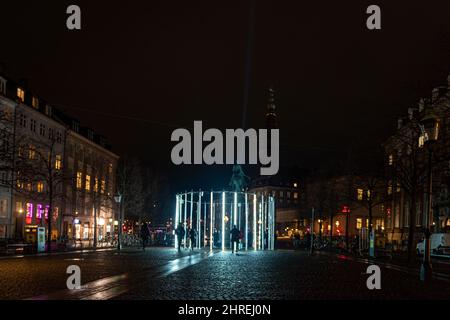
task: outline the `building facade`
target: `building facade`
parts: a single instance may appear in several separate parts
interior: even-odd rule
[[[100,240],[113,231],[114,217],[117,210],[113,198],[115,190],[115,174],[119,157],[110,150],[105,138],[97,134],[91,129],[80,126],[79,122],[63,113],[32,93],[25,84],[17,84],[0,76],[0,130],[1,134],[0,163],[0,238],[23,240],[27,242],[36,242],[36,227],[45,226],[47,234],[51,223],[51,237],[54,241],[63,235],[70,239],[93,239],[95,234]]]
[[[414,241],[418,241],[423,235],[423,229],[426,224],[427,214],[427,181],[428,151],[425,141],[424,132],[421,127],[421,120],[427,115],[432,115],[439,120],[439,133],[438,138],[433,147],[432,170],[433,177],[432,182],[432,232],[450,232],[450,195],[449,191],[450,185],[450,76],[448,76],[446,84],[433,89],[430,97],[421,99],[416,106],[408,109],[407,115],[398,119],[396,131],[384,144],[386,173],[388,177],[387,191],[390,196],[386,204],[388,212],[386,218],[386,227],[389,240],[395,243],[404,244],[408,241],[409,231],[413,227]]]

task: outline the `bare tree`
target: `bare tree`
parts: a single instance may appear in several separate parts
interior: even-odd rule
[[[145,198],[145,191],[142,177],[144,172],[140,163],[136,158],[123,157],[120,162],[118,172],[118,191],[122,196],[124,215],[127,217],[137,219],[141,221],[144,208]]]
[[[13,158],[12,178],[10,184],[14,191],[28,198],[48,203],[44,217],[42,221],[47,220],[48,227],[47,244],[47,250],[51,250],[52,231],[53,221],[57,218],[54,214],[56,204],[64,201],[65,195],[63,187],[66,180],[72,181],[73,177],[66,176],[62,167],[62,160],[63,154],[61,145],[65,139],[66,131],[62,136],[58,138],[54,136],[48,139],[44,139],[34,138],[28,135],[20,136],[16,134],[15,150]]]

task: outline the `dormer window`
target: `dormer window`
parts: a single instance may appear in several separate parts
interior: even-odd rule
[[[88,129],[87,134],[89,140],[93,141],[94,139],[94,134],[92,130]]]
[[[72,129],[73,131],[78,133],[79,131],[79,123],[76,121],[72,121]]]
[[[18,87],[17,90],[17,97],[19,101],[19,102],[23,103],[25,99],[25,92],[22,88]]]
[[[39,102],[38,98],[33,96],[32,99],[32,106],[33,108],[38,109],[39,107]]]
[[[50,105],[46,105],[45,108],[45,114],[50,117],[52,116],[52,107]]]
[[[0,77],[0,94],[6,95],[6,80],[4,78]]]

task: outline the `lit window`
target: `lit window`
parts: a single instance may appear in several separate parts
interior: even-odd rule
[[[83,188],[82,187],[82,174],[81,172],[77,172],[76,187],[79,189]]]
[[[293,197],[294,195],[294,199],[298,199],[298,192],[294,192]]]
[[[112,174],[113,172],[113,167],[112,163],[109,163],[108,170],[109,174]]]
[[[357,189],[357,200],[361,201],[362,199],[363,201],[363,191],[364,193],[363,189]]]
[[[421,134],[419,138],[418,145],[419,147],[423,147],[425,143],[425,137],[422,133],[422,136]]]
[[[17,97],[20,102],[24,102],[25,98],[25,93],[23,89],[18,87],[17,90]]]
[[[390,181],[389,180],[387,191],[388,195],[391,195],[393,190],[392,186],[392,182]]]
[[[29,149],[29,159],[31,160],[35,159],[36,152],[34,147],[32,146],[30,146]]]
[[[86,179],[85,186],[86,191],[90,191],[90,175],[86,175]]]
[[[34,97],[32,97],[32,107],[36,109],[40,108],[39,107],[39,102],[38,98]]]
[[[367,198],[370,199],[371,195],[371,191],[369,190],[367,190]]]
[[[55,168],[56,170],[60,170],[62,165],[62,159],[61,155],[56,155],[55,164]]]
[[[41,193],[42,191],[43,193],[44,186],[45,185],[41,182],[38,182],[37,185],[37,192]]]
[[[393,165],[393,156],[391,153],[389,156],[388,162],[389,166]]]
[[[103,194],[104,193],[106,189],[106,185],[105,180],[102,180],[101,183],[101,193]]]
[[[362,227],[362,218],[357,218],[356,228],[359,229],[363,228]]]
[[[94,192],[98,192],[98,179],[96,176],[94,179],[94,190],[93,188]]]
[[[399,184],[397,181],[397,185],[396,192],[400,192],[401,190],[400,182]]]

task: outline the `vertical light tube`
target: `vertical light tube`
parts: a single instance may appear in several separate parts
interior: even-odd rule
[[[271,198],[272,197],[268,196],[267,203],[267,249],[270,250],[271,250],[271,219],[270,210],[271,202]]]
[[[257,198],[256,194],[254,194],[253,201],[253,238],[252,236],[253,242],[253,249],[256,250],[257,250],[257,212],[256,214],[257,208]]]
[[[245,193],[245,250],[248,250],[248,195],[249,194]]]
[[[210,197],[210,250],[214,249],[213,248],[213,218],[214,214],[213,203],[213,193],[211,190]]]
[[[187,240],[187,201],[187,193],[185,193],[184,208],[184,218],[183,223],[185,232],[184,239],[184,248],[186,248]]]
[[[275,208],[274,197],[271,197],[271,205],[270,209],[271,217],[271,230],[270,228],[271,234],[271,250],[274,250],[275,231],[275,223],[276,225],[275,216]]]
[[[259,237],[259,248],[261,251],[262,247],[262,236],[263,238],[262,231],[262,211],[263,195],[261,195],[261,200],[259,204],[259,217],[258,221]]]
[[[203,242],[203,247],[206,247],[206,243],[205,241],[207,233],[207,204],[205,200],[204,207],[203,224]]]
[[[191,191],[190,196],[190,215],[189,224],[189,228],[192,228],[192,224],[193,210],[193,191]]]
[[[200,248],[200,237],[201,233],[200,224],[201,206],[201,200],[203,192],[199,191],[198,195],[197,220],[197,230],[196,230],[198,234],[197,235],[197,239],[196,244],[197,248]]]
[[[174,228],[174,232],[178,226],[179,210],[179,196],[177,193],[176,198],[175,218],[174,221],[175,221]],[[175,231],[175,240],[174,245],[175,243],[175,248],[179,247],[178,246],[178,237]]]
[[[225,249],[225,198],[225,192],[222,192],[222,251],[226,250]]]
[[[237,192],[234,192],[234,206],[233,212],[234,210],[233,223],[233,228],[235,224],[236,226],[237,224],[238,213],[237,210]],[[237,244],[236,242],[232,242],[233,247],[235,252],[237,248],[236,249]]]

